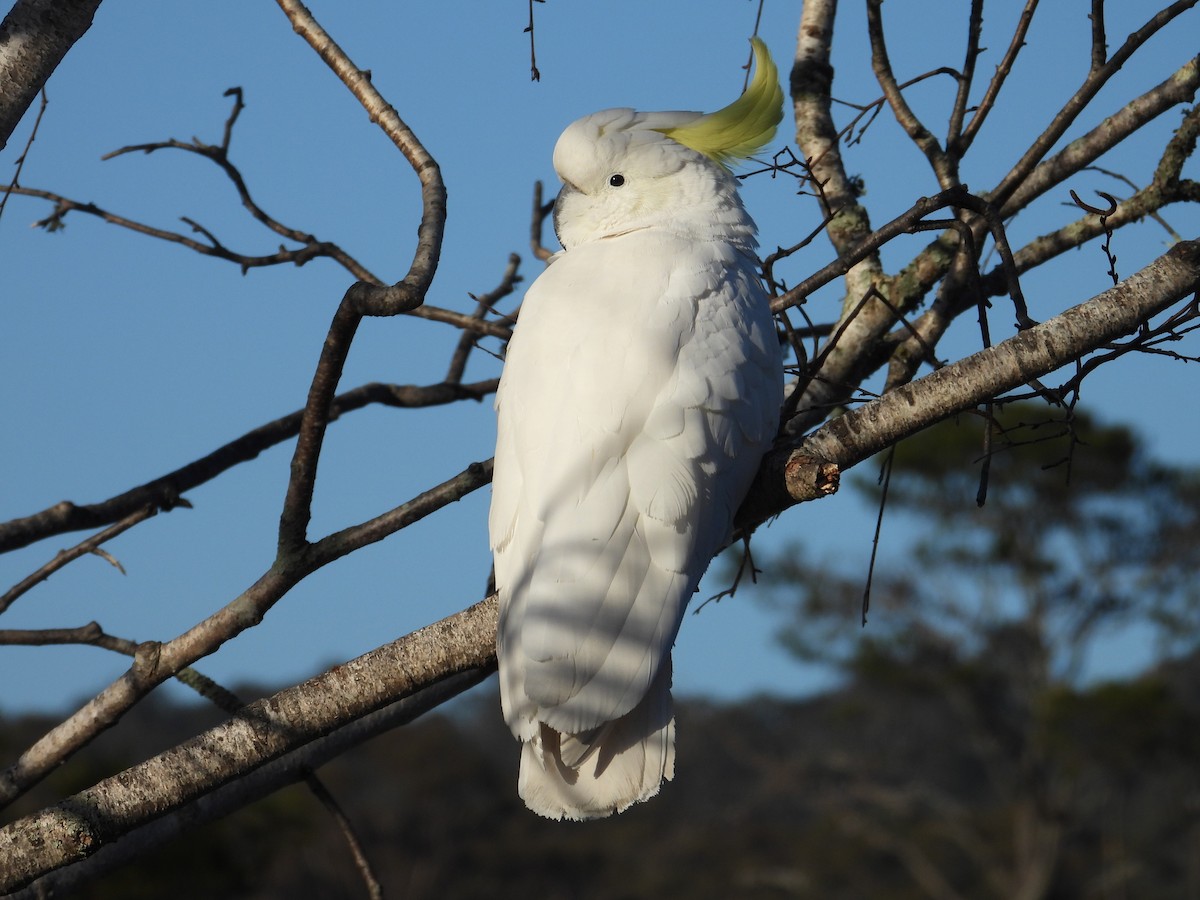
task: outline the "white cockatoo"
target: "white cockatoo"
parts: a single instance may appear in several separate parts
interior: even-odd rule
[[[755,228],[725,162],[746,157],[770,141],[783,114],[777,71],[764,44],[755,38],[755,77],[738,101],[713,114],[606,109],[573,122],[558,139],[552,162],[564,185],[555,205],[554,225],[563,248],[527,291],[497,391],[498,434],[489,525],[500,611],[497,647],[503,713],[523,747],[518,791],[532,811],[551,818],[585,819],[609,815],[654,795],[675,770],[670,654],[685,608],[714,554],[730,536],[732,520],[777,429],[782,391],[781,353],[765,292],[756,274]]]

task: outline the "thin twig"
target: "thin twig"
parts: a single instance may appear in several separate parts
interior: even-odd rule
[[[880,541],[883,520],[890,488],[896,444],[888,448],[878,476],[881,492],[875,525],[872,538],[872,546],[861,603],[861,627],[867,626],[871,591]]]
[[[993,107],[1007,77],[1014,69],[1016,59],[1020,51],[1025,45],[1025,39],[1039,0],[1027,0],[1004,56],[998,65],[982,98],[960,138],[952,143],[948,142],[946,150],[961,159],[970,147]]]
[[[523,31],[529,35],[530,59],[530,64],[531,80],[540,82],[540,71],[537,66],[536,59],[534,9],[534,2],[545,2],[545,0],[528,0],[528,24]]]
[[[947,129],[946,146],[948,153],[953,155],[958,146],[974,80],[976,63],[981,50],[980,46],[982,27],[983,0],[972,0],[968,21],[967,47],[962,69],[958,78],[958,86]]]
[[[5,187],[3,195],[0,199],[0,217],[2,217],[8,201],[9,197],[19,185],[20,178],[22,170],[36,137],[40,125],[48,105],[48,99],[44,85],[40,92],[40,104],[30,134],[22,151],[15,163],[16,169],[10,184]]]
[[[489,313],[495,313],[497,302],[513,293],[516,284],[522,280],[518,272],[521,260],[517,254],[511,253],[508,259],[508,263],[499,285],[491,291],[479,296],[471,295],[477,304],[473,317],[482,319]],[[470,352],[477,346],[478,338],[475,333],[464,331],[457,343],[444,382],[448,384],[460,384],[463,377]]]
[[[52,559],[8,590],[0,599],[0,613],[5,612],[15,600],[39,583],[43,581],[75,559],[87,554],[98,552],[101,545],[139,523],[157,514],[159,510],[158,505],[147,505],[130,514],[115,524],[71,548],[60,552]]]

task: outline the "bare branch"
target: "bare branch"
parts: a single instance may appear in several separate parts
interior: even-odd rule
[[[868,0],[867,5],[868,32],[872,49],[872,66],[884,94],[898,122],[911,139],[927,158],[937,178],[940,187],[945,190],[958,185],[958,178],[955,168],[935,137],[923,124],[908,105],[896,81],[888,55],[883,29],[881,9],[883,0]]]
[[[753,488],[738,514],[739,528],[753,527],[798,502],[815,498],[810,486],[812,468],[829,463],[842,472],[901,439],[951,415],[973,407],[1068,364],[1092,350],[1137,330],[1144,322],[1200,288],[1200,241],[1184,241],[1115,287],[1001,343],[949,365],[828,422],[809,437],[771,451],[764,460]]]
[[[967,46],[963,66],[958,78],[958,86],[947,129],[946,146],[947,154],[961,156],[960,138],[974,80],[975,67],[981,48],[983,0],[972,0],[968,23]]]
[[[6,611],[16,599],[66,565],[81,556],[96,552],[101,545],[139,523],[157,514],[158,506],[148,505],[133,512],[115,524],[70,549],[60,551],[55,557],[7,591],[0,599],[0,613]]]
[[[1010,43],[969,123],[959,139],[947,140],[947,151],[961,158],[970,147],[995,103],[997,97],[1007,77],[1013,70],[1017,56],[1025,43],[1025,38],[1039,0],[1026,0],[1025,6],[1019,19]]]
[[[298,434],[302,411],[296,411],[259,427],[224,445],[204,457],[114,497],[94,504],[80,505],[65,500],[35,514],[0,524],[0,553],[20,548],[50,536],[110,524],[148,505],[160,511],[169,511],[179,505],[190,505],[181,499],[184,493],[215,478],[236,465],[253,460],[265,450]],[[334,398],[329,414],[331,422],[347,413],[375,404],[405,408],[419,408],[466,400],[479,401],[496,391],[498,378],[466,384],[443,383],[425,386],[369,383],[345,392]]]
[[[470,465],[464,472],[392,510],[365,523],[331,535],[271,567],[241,595],[181,635],[165,643],[149,642],[138,645],[133,666],[75,713],[62,721],[23,753],[16,762],[0,775],[0,807],[11,802],[108,727],[156,686],[242,632],[258,624],[269,609],[304,577],[355,549],[376,542],[490,482],[492,472],[491,461]]]
[[[12,629],[0,630],[0,645],[29,646],[80,644],[93,646],[135,658],[141,645],[134,641],[106,633],[97,622],[93,621],[86,625],[74,628],[41,629],[31,630]],[[188,687],[227,713],[236,713],[244,704],[233,693],[193,668],[186,667],[173,674],[173,678]]]
[[[1123,45],[1101,66],[1090,71],[1083,83],[990,195],[992,199],[1007,215],[1008,200],[1020,187],[1037,165],[1107,82],[1125,63],[1133,53],[1174,18],[1194,6],[1199,0],[1177,0],[1168,7],[1158,12],[1144,25],[1128,37]]]
[[[1200,55],[1193,58],[1160,84],[1122,106],[1094,129],[1069,144],[1054,156],[1040,163],[1012,192],[1001,205],[1001,215],[1007,218],[1028,205],[1033,200],[1091,164],[1105,153],[1166,111],[1180,104],[1191,102],[1200,86]],[[995,200],[997,191],[989,195]]]
[[[136,642],[110,635],[104,632],[97,622],[93,622],[78,628],[29,630],[0,630],[0,645],[15,645],[38,646],[52,644],[86,644],[114,651],[133,658],[139,646]],[[333,795],[316,775],[310,772],[302,777],[309,790],[330,814],[346,842],[371,898],[382,898],[382,891],[351,822]],[[235,715],[245,708],[245,703],[232,692],[194,669],[188,667],[176,673],[174,678],[192,689],[230,715]]]
[[[289,250],[281,246],[275,253],[256,256],[230,250],[208,231],[186,217],[181,219],[208,239],[208,244],[181,234],[128,219],[89,202],[80,202],[49,191],[12,185],[7,185],[12,194],[44,199],[54,204],[54,210],[50,215],[33,223],[35,227],[54,232],[64,228],[67,214],[77,212],[97,217],[108,223],[146,236],[180,245],[199,254],[236,263],[245,274],[249,269],[285,264],[302,266],[313,259],[323,257],[332,259],[358,277],[374,277],[336,244],[318,240],[310,234],[302,247]]]
[[[0,890],[13,891],[43,874],[91,856],[132,829],[181,808],[229,782],[232,777],[252,771],[396,701],[407,698],[432,685],[438,703],[447,699],[435,686],[454,675],[457,691],[476,683],[494,670],[494,637],[497,609],[494,597],[264,700],[249,705],[226,723],[52,807],[0,829],[0,856],[8,862],[0,872]],[[278,786],[304,773],[293,770]],[[173,785],[170,798],[163,796],[163,785]]]
[[[380,127],[404,156],[419,179],[422,187],[422,216],[418,231],[418,242],[412,265],[404,279],[388,287],[359,282],[348,291],[344,301],[361,315],[388,316],[414,309],[422,304],[439,262],[446,215],[446,193],[439,166],[415,135],[372,84],[369,72],[359,69],[316,21],[309,10],[298,0],[276,0],[296,32],[303,37],[355,96],[369,114],[371,121]]]

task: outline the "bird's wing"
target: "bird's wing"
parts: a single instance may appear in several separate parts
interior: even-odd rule
[[[497,401],[500,417],[490,525],[502,606],[499,645],[505,713],[517,734],[527,738],[539,720],[567,734],[584,734],[630,711],[645,694],[673,643],[687,601],[720,543],[778,420],[779,354],[766,304],[749,264],[727,245],[686,243],[651,229],[574,248],[554,262],[529,290],[508,355]]]

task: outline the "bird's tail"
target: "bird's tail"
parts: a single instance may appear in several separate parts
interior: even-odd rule
[[[532,737],[523,744],[518,789],[530,810],[552,819],[584,820],[609,816],[657,794],[663,782],[674,777],[674,717],[670,691],[671,667],[668,657],[639,705],[622,717],[583,735],[565,735],[543,723]]]

